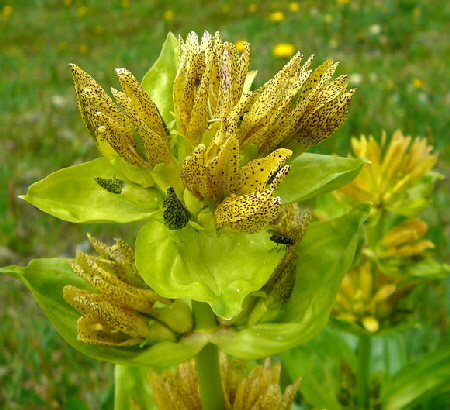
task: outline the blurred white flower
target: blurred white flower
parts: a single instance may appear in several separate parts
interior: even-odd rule
[[[53,95],[51,98],[51,104],[58,107],[62,107],[62,106],[66,105],[66,99],[64,96],[58,95]]]
[[[373,25],[369,27],[369,33],[373,35],[377,35],[381,33],[381,25],[377,24],[373,24]]]
[[[363,77],[363,75],[359,73],[353,73],[348,76],[349,82],[352,86],[356,86],[361,84]]]

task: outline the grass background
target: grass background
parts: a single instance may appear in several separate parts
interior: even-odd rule
[[[450,41],[450,2],[401,0],[279,1],[275,2],[176,0],[171,1],[117,0],[102,2],[91,0],[23,0],[0,2],[0,265],[23,264],[36,257],[72,257],[76,247],[86,246],[86,231],[108,240],[113,236],[127,237],[134,227],[74,225],[55,219],[20,201],[17,196],[25,193],[29,185],[55,170],[97,157],[97,152],[78,114],[68,63],[74,62],[88,72],[106,88],[118,86],[114,71],[114,67],[126,67],[140,79],[156,59],[168,31],[185,36],[190,31],[221,31],[222,38],[234,42],[247,39],[252,45],[251,68],[259,71],[255,85],[261,85],[287,62],[287,58],[276,58],[273,53],[274,46],[281,43],[291,44],[306,56],[315,54],[315,66],[330,57],[341,62],[337,74],[349,73],[351,86],[358,88],[346,124],[331,138],[316,149],[320,152],[346,154],[350,137],[363,133],[379,136],[383,128],[390,134],[399,127],[409,135],[426,137],[441,153],[437,169],[448,177],[450,173],[450,96],[449,85]],[[19,282],[2,277],[0,290],[0,408],[11,409],[112,409],[111,365],[90,360],[72,349],[56,333],[39,310],[29,292]],[[425,325],[411,348],[418,352],[449,342],[450,338],[445,318],[450,309],[449,282],[433,283],[425,293],[429,307],[423,313]],[[437,185],[433,203],[424,216],[430,224],[429,238],[436,243],[436,258],[450,263],[450,219],[449,215],[450,195],[448,178]]]

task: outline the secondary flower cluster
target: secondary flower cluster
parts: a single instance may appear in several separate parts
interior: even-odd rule
[[[433,276],[436,266],[430,262],[430,257],[427,251],[435,246],[432,242],[423,238],[427,230],[427,223],[414,216],[426,206],[435,176],[429,172],[437,160],[437,155],[431,153],[432,149],[424,139],[415,139],[405,136],[398,129],[389,141],[384,132],[379,144],[372,136],[352,140],[355,156],[368,158],[372,163],[366,166],[354,181],[336,191],[335,195],[339,200],[353,203],[371,201],[373,205],[371,217],[365,228],[365,241],[361,259],[345,277],[336,301],[333,314],[337,319],[351,323],[371,333],[381,331],[406,322],[412,312],[407,298],[419,281],[419,276]]]
[[[280,383],[281,367],[279,362],[272,366],[267,358],[263,365],[257,365],[246,378],[247,362],[235,359],[228,359],[225,355],[221,355],[220,368],[222,379],[226,410],[249,410],[253,409],[268,410],[287,410],[291,408],[301,380],[299,379],[293,384],[286,387],[284,393],[281,393]],[[149,380],[158,408],[162,410],[198,410],[202,408],[198,386],[198,378],[195,360],[191,360],[177,366],[176,371],[166,370],[161,376],[153,371],[149,371]]]
[[[93,256],[78,252],[72,267],[77,274],[92,286],[92,290],[81,289],[72,285],[64,286],[64,298],[83,315],[77,322],[78,332],[77,340],[91,344],[126,346],[150,344],[165,341],[175,341],[178,334],[182,334],[191,330],[193,325],[189,306],[180,300],[174,301],[161,297],[151,289],[142,279],[135,266],[134,259],[134,252],[123,240],[116,240],[115,244],[110,247],[89,235],[90,243],[101,256]]]

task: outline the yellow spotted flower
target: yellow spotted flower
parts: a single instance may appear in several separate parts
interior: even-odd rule
[[[343,124],[347,116],[349,105],[355,90],[347,90],[348,82],[347,76],[343,75],[331,81],[338,64],[329,59],[313,71],[309,69],[312,59],[310,58],[302,65],[302,55],[298,52],[272,79],[267,82],[250,97],[250,102],[237,131],[237,135],[242,147],[252,143],[257,146],[261,155],[269,153],[278,147],[288,147],[298,154],[327,138]]]
[[[241,98],[247,76],[250,57],[250,46],[245,41],[242,45],[244,51],[240,54],[234,44],[227,42],[222,42],[219,33],[212,35],[206,31],[203,35],[200,42],[196,33],[191,32],[187,37],[185,41],[179,36],[179,56],[177,72],[174,82],[173,94],[175,114],[177,120],[178,132],[196,144],[200,142],[201,138],[212,122],[222,120],[228,115]]]
[[[337,286],[354,257],[356,241],[368,211],[367,205],[357,207],[333,222],[310,226],[311,213],[301,208],[300,202],[333,189],[357,174],[365,161],[314,154],[301,155],[306,149],[327,137],[344,122],[354,90],[347,90],[346,75],[332,80],[337,65],[330,60],[311,70],[311,58],[303,64],[300,54],[295,55],[273,78],[257,89],[250,90],[256,72],[249,71],[250,47],[244,41],[240,52],[233,43],[224,42],[218,33],[205,33],[199,38],[194,32],[183,38],[169,34],[158,59],[140,83],[125,68],[115,69],[121,90],[111,89],[111,96],[88,74],[74,64],[70,64],[80,113],[102,156],[93,160],[57,171],[30,187],[25,199],[55,216],[74,222],[142,222],[132,250],[120,240],[110,248],[91,237],[91,244],[100,256],[92,256],[78,251],[75,261],[48,262],[54,272],[67,274],[60,311],[71,316],[72,326],[67,333],[71,343],[98,358],[115,362],[165,366],[179,363],[199,353],[205,345],[212,344],[235,356],[248,357],[249,338],[261,346],[258,358],[300,343],[321,331],[336,293],[323,293],[311,303],[297,304],[304,297],[299,271],[308,285],[305,293],[312,294],[320,289],[322,277]],[[253,332],[254,326],[276,323],[286,317],[283,343],[267,343]],[[194,328],[198,305],[205,307],[214,319],[211,331]],[[320,253],[320,267],[314,262],[316,243],[326,236],[329,251]],[[317,310],[320,317],[306,313],[308,309]],[[309,256],[302,261],[301,247]],[[275,334],[269,330],[265,337],[272,338]],[[307,228],[311,236],[302,240]],[[322,302],[328,309],[315,306]]]
[[[70,64],[75,85],[79,109],[86,126],[98,145],[99,149],[106,157],[119,156],[129,163],[136,166],[151,169],[157,164],[169,161],[169,147],[168,132],[164,122],[156,106],[130,72],[125,69],[115,69],[123,91],[111,90],[119,107],[114,102],[93,78],[74,64]]]

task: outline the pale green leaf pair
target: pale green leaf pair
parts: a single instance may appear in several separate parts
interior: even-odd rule
[[[144,188],[131,182],[126,182],[123,193],[119,194],[112,193],[101,187],[94,179],[98,177],[107,179],[124,178],[118,168],[112,165],[107,159],[102,157],[92,161],[59,170],[49,175],[42,180],[31,185],[26,195],[21,197],[45,212],[64,220],[77,223],[110,222],[126,223],[149,218],[155,211],[162,201],[161,194],[154,188]]]

